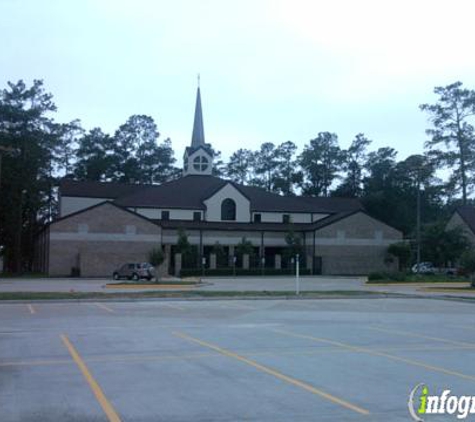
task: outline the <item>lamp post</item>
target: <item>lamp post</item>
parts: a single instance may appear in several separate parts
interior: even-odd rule
[[[417,271],[419,271],[419,267],[421,259],[421,212],[420,177],[420,169],[418,169],[417,176],[417,201],[416,208],[417,212],[416,223],[416,240],[417,244],[416,257]]]
[[[299,269],[300,263],[300,255],[298,254],[296,254],[296,259],[295,257],[296,265],[296,295],[299,295],[300,293],[300,267]]]

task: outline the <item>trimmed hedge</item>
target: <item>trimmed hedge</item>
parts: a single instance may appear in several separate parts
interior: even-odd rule
[[[240,268],[236,268],[234,273],[238,276],[262,276],[295,275],[295,271],[288,269],[278,269],[266,268],[263,275],[261,268],[244,269]],[[210,276],[233,276],[234,274],[233,268],[220,268],[216,269],[205,269],[204,275],[207,277]],[[199,268],[195,268],[193,269],[182,269],[180,273],[180,277],[203,276],[203,271]],[[308,269],[300,269],[300,275],[311,275],[311,271]]]
[[[386,280],[391,281],[406,281],[407,276],[405,273],[401,272],[373,272],[368,275],[368,281]]]

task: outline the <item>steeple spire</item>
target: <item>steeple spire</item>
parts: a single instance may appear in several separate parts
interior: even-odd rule
[[[202,113],[201,100],[199,81],[201,81],[198,74],[198,82],[196,102],[195,108],[194,123],[193,127],[191,147],[205,146],[205,141],[203,121]]]
[[[204,134],[202,110],[201,104],[200,83],[199,74],[198,77],[198,81],[195,111],[191,145],[185,149],[184,156],[184,176],[193,175],[211,175],[213,168],[213,156],[214,154],[211,145],[206,143]]]

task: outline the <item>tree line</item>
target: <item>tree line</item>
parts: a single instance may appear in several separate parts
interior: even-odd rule
[[[398,160],[396,149],[390,146],[371,150],[372,141],[362,133],[356,134],[347,149],[341,149],[337,133],[322,131],[305,144],[301,152],[292,140],[280,143],[264,142],[257,150],[239,149],[224,163],[219,151],[215,151],[214,174],[242,184],[254,186],[282,195],[298,195],[352,197],[359,198],[371,215],[401,230],[409,237],[414,237],[417,193],[420,193],[423,224],[440,222],[459,204],[468,204],[475,184],[475,138],[473,120],[475,113],[475,90],[465,89],[460,81],[447,86],[434,88],[437,102],[419,106],[429,119],[424,153]],[[21,80],[7,85],[0,93],[0,253],[4,258],[6,268],[13,272],[31,268],[36,233],[48,222],[57,217],[57,192],[60,178],[65,177],[80,180],[157,184],[180,177],[182,169],[177,167],[170,139],[161,139],[157,125],[152,117],[144,115],[132,115],[112,134],[108,134],[98,127],[88,130],[82,128],[79,120],[59,124],[53,117],[56,110],[52,95],[46,91],[42,80],[35,80],[30,87]],[[441,169],[446,169],[449,176],[443,179],[438,176]]]

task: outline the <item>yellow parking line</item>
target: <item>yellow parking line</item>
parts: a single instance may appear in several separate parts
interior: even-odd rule
[[[87,362],[102,362],[124,364],[142,362],[179,361],[184,361],[211,358],[217,357],[217,352],[203,352],[184,355],[105,355],[87,358]],[[340,347],[331,346],[310,350],[295,350],[277,351],[247,350],[245,354],[248,357],[271,356],[312,356],[339,353],[346,353],[346,350]],[[374,349],[375,352],[418,351],[444,351],[473,350],[475,346],[460,346],[456,347],[446,346],[431,346],[424,345],[420,346],[411,346],[407,347],[403,346]],[[43,366],[68,365],[74,363],[70,360],[64,359],[33,359],[31,360],[17,360],[0,362],[0,368],[4,367],[27,366]]]
[[[101,303],[95,303],[96,306],[107,311],[111,313],[114,313],[115,311],[109,307]]]
[[[475,381],[475,376],[468,375],[436,366],[426,364],[422,362],[404,358],[383,352],[339,342],[327,339],[307,335],[303,335],[276,329],[272,329],[272,331],[293,337],[307,339],[322,343],[334,345],[354,352],[363,353],[386,358],[392,360],[402,362],[407,364],[424,368],[429,370],[459,377],[465,379]]]
[[[319,396],[348,409],[361,414],[368,415],[369,411],[330,394],[314,387],[313,386],[286,375],[271,368],[260,364],[254,361],[239,355],[231,351],[227,350],[180,332],[173,332],[174,335],[208,348],[228,357],[232,358],[247,364],[263,372],[273,376],[288,383],[301,388],[311,393]]]
[[[28,304],[27,306],[30,312],[30,314],[35,314],[36,312],[36,311],[31,304]]]
[[[451,344],[459,346],[475,346],[475,343],[470,343],[455,341],[438,337],[428,336],[416,333],[399,330],[388,329],[377,326],[370,326],[369,329],[375,330],[392,334],[402,335],[403,336],[420,338],[430,340]]]
[[[121,422],[120,418],[109,401],[107,399],[104,394],[99,385],[95,380],[89,371],[86,365],[66,335],[62,334],[61,339],[71,355],[73,359],[81,371],[86,380],[107,417],[110,422]]]

